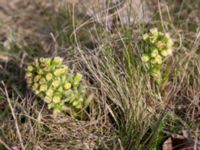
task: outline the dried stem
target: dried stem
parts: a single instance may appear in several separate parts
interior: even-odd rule
[[[5,85],[3,81],[2,80],[3,87],[4,85],[4,90],[6,97],[7,100],[10,108],[11,110],[12,115],[15,122],[15,124],[17,135],[19,139],[22,150],[26,150],[25,149],[22,138],[19,128],[16,116],[14,110],[12,106],[11,101],[9,97],[8,92]]]

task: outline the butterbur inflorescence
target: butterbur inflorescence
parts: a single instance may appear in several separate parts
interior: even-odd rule
[[[86,88],[81,84],[82,76],[79,72],[74,75],[70,73],[67,66],[63,64],[63,60],[59,57],[54,57],[56,58],[41,58],[35,59],[35,61],[27,67],[26,75],[26,79],[29,86],[34,92],[37,95],[47,103],[49,109],[53,109],[53,111],[55,114],[68,112],[69,113],[73,112],[74,113],[79,111],[84,108],[89,104],[90,100],[89,98],[86,98]]]
[[[157,81],[160,81],[161,75],[161,67],[166,57],[172,55],[172,50],[173,42],[169,34],[167,33],[163,33],[158,31],[157,28],[154,28],[150,30],[150,33],[147,33],[143,35],[143,39],[148,46],[148,49],[145,49],[144,53],[142,57],[142,61],[145,62],[146,65],[148,69],[152,76],[156,78]]]

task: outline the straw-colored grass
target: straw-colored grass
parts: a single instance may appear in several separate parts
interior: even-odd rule
[[[38,1],[27,3],[21,3],[17,10],[11,10],[17,15],[4,14],[0,17],[4,19],[0,26],[0,81],[0,149],[43,149],[47,150],[68,149],[119,149],[123,150],[142,149],[162,149],[163,142],[174,133],[179,134],[186,128],[191,134],[192,140],[197,142],[200,137],[199,131],[200,93],[200,79],[199,26],[200,21],[199,12],[200,5],[199,1],[174,1],[160,2],[156,8],[151,22],[147,23],[120,25],[120,22],[113,24],[112,30],[108,30],[104,25],[94,22],[94,20],[80,14],[70,6],[64,7],[56,3],[37,0]],[[94,96],[91,106],[87,111],[87,117],[83,120],[67,115],[62,115],[54,116],[45,103],[39,98],[35,96],[31,90],[27,88],[24,76],[24,67],[36,57],[47,57],[60,56],[64,58],[65,63],[71,70],[81,72],[84,76],[84,84],[86,84],[88,89]],[[141,59],[141,57],[146,47],[141,36],[152,27],[156,27],[163,32],[169,32],[173,38],[174,44],[173,55],[166,59],[162,67],[162,73],[165,81],[162,85],[158,85],[149,73]],[[4,26],[9,30],[3,31]]]

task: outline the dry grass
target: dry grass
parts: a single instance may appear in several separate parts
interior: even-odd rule
[[[200,18],[198,17],[200,4],[198,1],[190,2],[184,0],[161,2],[158,8],[151,23],[147,24],[134,24],[125,26],[115,25],[111,31],[106,30],[102,25],[93,22],[86,17],[74,12],[70,7],[63,9],[61,6],[49,1],[42,2],[38,0],[37,1],[20,3],[19,9],[13,10],[17,15],[4,14],[0,30],[1,39],[0,56],[0,66],[3,70],[0,74],[0,79],[5,83],[0,85],[0,149],[18,149],[22,148],[27,149],[111,149],[161,149],[163,141],[174,133],[179,134],[183,129],[187,129],[192,135],[192,140],[197,142],[200,137],[199,131],[200,95],[200,80],[199,29]],[[26,86],[23,75],[24,73],[23,69],[30,60],[37,56],[54,56],[57,55],[61,56],[65,59],[65,63],[73,70],[83,73],[85,77],[84,81],[87,85],[90,92],[94,94],[93,102],[85,120],[80,120],[71,116],[53,116],[44,103],[33,94]],[[145,69],[144,65],[140,59],[142,53],[145,46],[142,40],[142,34],[150,28],[155,26],[171,33],[175,43],[173,56],[167,60],[163,67],[163,73],[167,79],[165,84],[158,86]],[[10,42],[10,48],[2,47],[5,41]],[[13,58],[5,63],[5,55]],[[3,30],[6,25],[7,31]]]

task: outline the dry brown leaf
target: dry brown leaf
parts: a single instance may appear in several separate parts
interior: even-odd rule
[[[172,148],[172,140],[170,136],[163,144],[162,149],[165,150],[172,150],[173,146]]]
[[[197,150],[199,150],[200,148],[200,143],[198,141],[194,141],[191,136],[190,132],[188,130],[184,130],[183,129],[182,134],[172,134],[171,137],[170,137],[164,142],[162,146],[163,150],[184,150],[182,149],[187,150],[192,150],[196,147]]]

